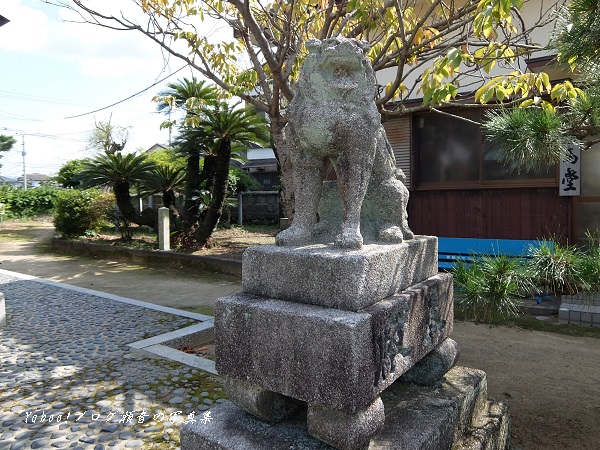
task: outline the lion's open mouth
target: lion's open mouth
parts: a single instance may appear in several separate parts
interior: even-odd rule
[[[331,54],[325,56],[323,61],[321,64],[324,74],[323,74],[328,83],[334,87],[342,89],[353,89],[357,87],[362,71],[361,62],[357,59],[355,55],[339,55]]]

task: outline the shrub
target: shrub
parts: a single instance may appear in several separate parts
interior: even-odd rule
[[[518,316],[522,296],[528,293],[532,286],[529,278],[519,260],[508,256],[500,254],[495,256],[479,255],[474,255],[474,262],[470,264],[460,261],[454,265],[454,280],[457,294],[456,303],[466,316],[475,320],[491,320],[493,314],[499,314],[503,316]]]
[[[64,237],[70,238],[80,236],[87,232],[99,229],[105,216],[108,201],[106,195],[102,195],[100,191],[96,189],[88,189],[84,190],[67,190],[61,191],[56,202],[54,220],[54,225],[57,231]]]
[[[529,249],[530,261],[528,268],[529,274],[534,284],[543,290],[550,292],[554,295],[569,294],[575,294],[582,289],[584,282],[582,278],[581,265],[582,260],[580,251],[576,246],[568,245],[563,245],[557,242],[551,244],[543,240],[540,245]]]
[[[600,292],[600,238],[597,234],[595,235],[588,231],[586,234],[588,242],[586,251],[581,252],[580,263],[580,269],[582,284],[582,290],[587,294],[594,294]]]
[[[28,218],[51,213],[54,207],[55,202],[59,192],[59,188],[48,186],[44,186],[28,189],[14,188],[10,186],[0,186],[0,203],[6,203],[6,218]]]

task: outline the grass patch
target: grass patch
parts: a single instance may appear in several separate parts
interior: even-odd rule
[[[21,234],[13,231],[5,232],[1,229],[0,230],[0,242],[5,241],[28,241],[32,240],[32,236],[31,236],[27,234]]]

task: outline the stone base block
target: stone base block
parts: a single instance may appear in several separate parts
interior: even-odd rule
[[[6,318],[5,301],[4,294],[0,292],[0,327],[2,327],[7,324],[6,323]]]
[[[384,426],[368,445],[368,450],[448,450],[453,449],[484,450],[504,450],[509,448],[509,420],[506,405],[488,401],[486,377],[482,371],[460,367],[455,367],[446,374],[444,383],[435,387],[422,387],[409,383],[397,382],[382,394],[386,417]],[[232,403],[227,402],[211,409],[211,421],[204,424],[200,422],[186,424],[181,427],[181,450],[318,450],[330,450],[334,448],[309,435],[306,423],[306,413],[301,413],[289,420],[273,425],[257,419]]]
[[[327,408],[312,405],[308,405],[307,424],[309,434],[337,449],[346,450],[362,450],[368,448],[371,438],[383,427],[385,420],[384,406],[381,398],[378,398],[364,410],[354,414],[350,414]]]
[[[365,245],[361,250],[343,250],[330,245],[314,245],[303,247],[283,247],[272,245],[250,247],[244,252],[242,275],[243,293],[295,302],[353,311],[358,311],[408,287],[423,281],[437,273],[437,238],[429,236],[417,236],[413,239],[395,245]]]
[[[417,362],[444,341],[452,331],[453,315],[452,277],[448,274],[439,274],[399,294],[392,296],[358,312],[346,311],[243,294],[238,294],[217,299],[215,310],[216,369],[221,375],[276,393],[312,404],[354,413],[365,409],[390,385]]]
[[[426,386],[432,385],[441,380],[448,370],[452,368],[456,363],[460,355],[460,350],[457,343],[453,340],[448,338],[418,362],[408,371],[401,377],[402,381],[410,382]]]
[[[301,408],[301,403],[277,393],[265,390],[259,387],[243,381],[225,378],[226,391],[230,400],[248,412],[268,422],[276,423],[296,414]]]

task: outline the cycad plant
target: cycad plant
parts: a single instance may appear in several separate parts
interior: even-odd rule
[[[158,194],[162,194],[163,205],[168,208],[177,216],[179,215],[175,205],[175,199],[177,194],[182,191],[185,183],[185,172],[184,167],[178,167],[174,165],[164,164],[159,164],[155,166],[150,175],[144,182],[142,193],[147,195]]]
[[[482,321],[491,321],[493,315],[498,314],[505,317],[518,315],[522,297],[532,290],[532,285],[519,260],[503,254],[493,256],[487,255],[473,255],[470,263],[462,261],[457,262],[453,269],[457,307],[469,318]]]
[[[255,110],[251,108],[238,109],[223,104],[216,108],[204,111],[204,115],[197,127],[203,129],[207,137],[207,145],[214,157],[214,173],[210,185],[211,200],[207,208],[202,211],[198,228],[193,233],[200,246],[204,246],[221,217],[228,184],[229,166],[233,151],[238,145],[248,145],[253,144],[264,145],[268,142],[269,136],[268,128],[263,118],[256,114]]]
[[[156,229],[156,218],[154,214],[142,215],[137,213],[131,201],[130,190],[134,184],[143,183],[151,177],[155,164],[147,159],[146,155],[139,155],[134,153],[126,154],[116,153],[99,155],[88,162],[80,175],[86,187],[109,186],[113,189],[118,208],[125,220],[140,225],[146,225]]]

